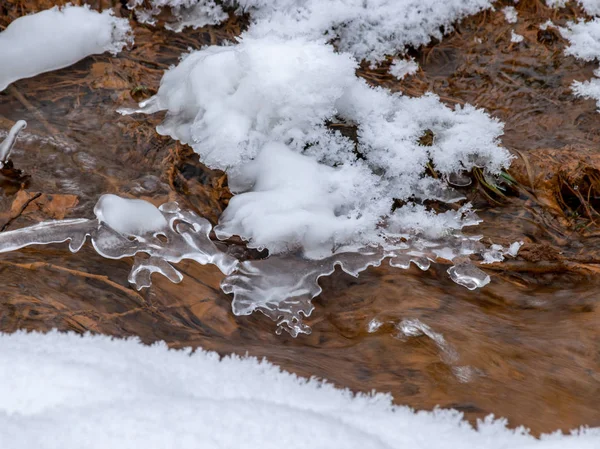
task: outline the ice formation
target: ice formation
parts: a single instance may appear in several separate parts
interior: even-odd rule
[[[359,59],[366,59],[372,62],[382,61],[386,54],[394,55],[410,45],[416,47],[430,42],[432,38],[441,38],[443,34],[452,30],[452,23],[465,17],[492,7],[492,0],[372,0],[368,1],[358,0],[221,0],[221,5],[235,9],[241,13],[249,13],[252,22],[248,33],[256,38],[274,36],[285,38],[304,37],[313,40],[326,39],[334,41],[340,50],[352,54]],[[198,24],[185,15],[179,17],[181,22],[178,29],[186,25],[200,26],[227,17],[223,9],[212,0],[152,0],[151,4],[158,8],[168,5],[180,5],[175,8],[195,8],[200,12]],[[156,9],[150,15],[155,14],[160,9]]]
[[[129,280],[138,290],[151,285],[151,273],[158,272],[173,282],[180,282],[183,276],[171,265],[185,259],[196,261],[201,264],[215,264],[225,275],[233,272],[238,264],[237,260],[219,250],[208,236],[212,226],[207,220],[190,211],[182,211],[176,203],[167,203],[158,208],[146,201],[122,198],[111,194],[101,196],[94,210],[97,219],[74,219],[43,222],[26,228],[0,233],[0,253],[16,250],[30,245],[69,242],[69,247],[72,252],[79,251],[89,236],[94,249],[103,257],[114,259],[136,256]]]
[[[151,274],[158,273],[177,283],[184,278],[173,265],[184,259],[193,260],[201,264],[215,264],[226,276],[221,284],[224,293],[233,293],[232,310],[237,315],[247,315],[259,311],[278,323],[278,333],[284,330],[295,336],[301,333],[310,333],[310,328],[301,321],[313,311],[312,299],[322,292],[318,282],[320,277],[332,274],[336,266],[355,277],[370,266],[379,266],[384,259],[388,259],[391,266],[406,269],[413,263],[422,270],[428,269],[431,262],[441,258],[458,261],[448,272],[451,278],[459,284],[471,289],[483,286],[489,282],[489,276],[466,260],[470,254],[483,254],[488,258],[485,246],[478,240],[482,237],[465,237],[458,232],[470,213],[466,210],[435,215],[431,211],[431,220],[424,220],[418,205],[404,211],[415,223],[422,222],[418,237],[402,233],[390,222],[386,245],[370,245],[359,247],[343,247],[318,260],[311,260],[299,254],[289,253],[271,256],[267,259],[239,261],[216,246],[209,237],[211,226],[209,222],[193,212],[180,209],[176,203],[167,203],[157,208],[146,201],[122,198],[111,194],[101,196],[94,210],[97,219],[74,219],[48,221],[24,228],[0,233],[0,253],[12,251],[31,245],[68,242],[71,252],[79,251],[89,236],[95,250],[104,257],[114,259],[136,256],[128,280],[138,290],[151,285]],[[506,249],[494,244],[491,251],[501,260],[506,254],[515,255],[519,247]]]
[[[18,136],[21,131],[27,126],[27,122],[23,120],[19,120],[13,126],[1,144],[0,142],[0,168],[4,167],[6,163],[10,158],[11,151],[15,144]]]
[[[575,22],[568,23],[566,27],[559,27],[562,36],[569,40],[570,44],[565,50],[565,53],[586,61],[600,61],[600,18],[596,18],[587,22],[582,20]],[[600,67],[593,72],[596,77],[588,81],[574,81],[572,85],[572,89],[575,95],[586,98],[596,100],[598,109],[600,112]]]
[[[268,362],[195,350],[169,350],[164,343],[146,347],[135,340],[122,340],[101,336],[67,334],[55,332],[47,334],[20,332],[0,337],[0,447],[15,449],[79,449],[188,448],[301,449],[308,448],[384,449],[417,448],[444,449],[597,449],[600,442],[600,429],[579,429],[566,436],[558,432],[536,439],[523,428],[507,429],[507,420],[496,420],[491,416],[479,422],[476,429],[463,419],[462,413],[454,410],[415,411],[407,407],[393,405],[391,396],[386,394],[356,395],[325,382],[297,377]]]
[[[175,19],[173,23],[164,24],[166,28],[177,32],[182,31],[185,27],[200,28],[209,25],[215,25],[225,20],[228,16],[219,4],[212,0],[150,0],[150,8],[144,8],[144,0],[134,0],[129,7],[135,10],[136,16],[141,23],[155,24],[157,15],[161,13],[164,8],[169,7],[171,10]]]
[[[590,16],[600,15],[600,2],[597,0],[577,0],[577,3],[579,3],[587,14],[592,15]],[[551,7],[558,8],[562,8],[567,4],[568,0],[546,0],[546,4]]]
[[[116,54],[132,41],[131,30],[127,20],[114,17],[110,9],[100,13],[92,10],[87,6],[82,7],[69,5],[62,8],[57,7],[34,14],[18,18],[0,33],[0,59],[2,66],[0,70],[0,91],[6,89],[10,84],[19,79],[31,77],[41,73],[66,67],[90,55],[108,52]]]

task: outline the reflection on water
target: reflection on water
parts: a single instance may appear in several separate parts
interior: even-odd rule
[[[184,278],[177,286],[156,276],[150,289],[138,293],[126,283],[132,260],[106,260],[86,245],[74,256],[63,244],[30,248],[0,256],[0,330],[10,332],[19,329],[93,331],[119,336],[138,335],[145,343],[163,339],[175,347],[200,345],[208,349],[264,356],[302,375],[316,375],[356,390],[391,391],[397,402],[420,408],[455,407],[472,419],[492,412],[541,432],[600,424],[600,319],[597,272],[599,236],[593,225],[579,217],[560,215],[566,206],[578,207],[565,193],[561,204],[546,175],[556,169],[543,161],[555,162],[562,168],[597,162],[592,150],[600,144],[599,118],[593,101],[574,100],[568,87],[572,79],[588,79],[595,67],[563,56],[560,38],[538,40],[538,28],[527,26],[550,19],[550,12],[520,1],[517,33],[525,36],[525,43],[509,47],[510,31],[501,12],[480,15],[459,25],[460,32],[418,53],[424,70],[398,83],[375,69],[362,73],[371,80],[414,95],[431,88],[450,104],[466,101],[487,109],[507,123],[504,144],[525,156],[516,161],[513,175],[525,186],[493,205],[472,185],[463,187],[485,221],[475,230],[505,247],[516,240],[525,242],[516,260],[481,266],[492,279],[484,288],[472,292],[448,280],[447,265],[435,264],[425,273],[414,267],[401,271],[385,265],[369,268],[357,279],[339,270],[319,283],[323,291],[314,302],[316,310],[307,321],[313,333],[296,338],[273,335],[272,321],[259,314],[236,318],[231,312],[231,298],[219,290],[223,276],[216,268],[185,261],[177,265]],[[29,179],[0,181],[0,228],[6,232],[46,220],[93,216],[93,207],[101,193],[115,193],[145,199],[157,205],[172,201],[196,210],[214,224],[230,197],[223,174],[203,167],[188,149],[155,134],[154,129],[161,117],[138,120],[114,114],[115,108],[131,103],[130,91],[139,86],[156,87],[163,72],[188,46],[226,38],[240,31],[233,18],[223,28],[191,30],[178,36],[160,30],[136,29],[138,46],[115,59],[89,58],[68,69],[21,81],[0,96],[0,129],[7,131],[17,119],[28,119],[27,138],[19,140],[11,158]],[[254,260],[258,255],[239,246],[239,257]]]

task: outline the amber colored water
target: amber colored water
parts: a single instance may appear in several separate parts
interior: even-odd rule
[[[274,335],[274,324],[263,316],[233,317],[229,297],[219,290],[220,274],[215,268],[182,262],[185,279],[178,286],[156,276],[153,288],[137,293],[126,282],[132,260],[103,260],[89,246],[72,255],[64,244],[28,249],[0,256],[0,331],[57,329],[139,337],[146,343],[164,339],[173,347],[191,346],[265,357],[300,375],[321,377],[354,390],[392,392],[397,403],[428,410],[437,405],[462,410],[471,420],[492,413],[538,432],[600,424],[600,243],[594,207],[600,196],[595,180],[599,169],[600,117],[593,102],[574,98],[568,89],[572,79],[589,80],[595,66],[563,55],[565,43],[557,32],[540,33],[537,25],[551,18],[560,24],[580,12],[573,8],[557,13],[535,1],[520,0],[518,25],[507,24],[501,11],[484,13],[464,21],[447,39],[414,52],[423,70],[399,83],[386,74],[385,68],[359,70],[369,81],[414,96],[431,89],[449,104],[472,103],[506,122],[504,144],[518,156],[510,172],[520,184],[501,198],[477,185],[466,192],[486,222],[473,232],[481,233],[495,243],[526,242],[518,258],[486,268],[493,282],[473,293],[451,282],[440,264],[427,271],[372,268],[357,279],[339,272],[321,282],[323,290],[310,321],[314,333],[296,338]],[[0,230],[14,229],[47,219],[92,216],[92,208],[100,193],[115,192],[160,203],[174,199],[215,221],[229,198],[224,175],[204,168],[190,150],[153,132],[161,117],[119,117],[114,111],[152,93],[165,69],[188,47],[229,39],[240,32],[241,23],[233,18],[223,26],[176,34],[135,25],[137,46],[114,59],[103,56],[89,58],[72,67],[19,82],[0,95],[0,130],[6,130],[19,118],[30,122],[12,160],[30,178],[1,180]],[[445,351],[428,336],[401,338],[395,324],[416,318],[446,339]],[[7,1],[0,9],[0,28],[15,17],[44,5],[44,1]],[[510,29],[526,37],[522,44],[510,43]],[[368,325],[374,318],[384,323],[377,332],[368,333]]]

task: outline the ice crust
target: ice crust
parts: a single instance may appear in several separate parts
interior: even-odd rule
[[[417,448],[442,449],[597,449],[600,442],[600,429],[580,429],[566,435],[558,432],[536,439],[523,428],[509,429],[505,419],[495,420],[492,415],[478,422],[474,429],[457,410],[415,411],[409,407],[393,405],[391,394],[355,394],[322,381],[297,377],[266,361],[248,357],[224,356],[201,350],[169,350],[164,342],[147,347],[134,340],[112,339],[106,336],[51,332],[47,334],[18,332],[0,338],[0,447],[14,449],[140,449],[176,448],[181,449],[277,449],[334,448],[357,449],[392,449]]]
[[[402,227],[403,206],[391,212],[395,200],[405,201],[410,209],[414,201],[429,199],[454,202],[462,198],[448,184],[427,174],[429,164],[446,178],[479,166],[492,176],[509,165],[512,156],[498,144],[503,124],[469,105],[452,109],[442,104],[434,94],[411,98],[372,88],[354,74],[357,61],[347,54],[335,53],[330,45],[303,39],[255,39],[247,37],[234,46],[208,48],[186,55],[180,64],[166,73],[156,96],[141,104],[139,110],[126,110],[122,113],[167,111],[166,119],[156,130],[192,146],[207,166],[226,170],[234,196],[216,228],[217,235],[222,238],[237,234],[246,239],[251,247],[266,248],[273,254],[302,249],[306,257],[316,259],[327,256],[339,245],[380,244],[386,240],[382,222],[393,221],[396,227]],[[357,143],[327,126],[331,121],[357,127]],[[419,140],[428,130],[435,136],[430,146],[420,145]],[[411,209],[412,220],[417,209]],[[406,230],[414,229],[407,223]]]
[[[418,71],[419,67],[413,58],[407,59],[400,59],[396,58],[393,62],[389,70],[391,75],[392,75],[398,79],[402,79],[406,76],[415,74]]]
[[[184,277],[171,265],[185,259],[196,261],[201,264],[215,264],[225,275],[233,272],[238,264],[237,260],[218,249],[208,236],[212,226],[207,220],[190,211],[182,211],[176,203],[167,203],[158,208],[143,200],[121,198],[115,195],[107,194],[101,196],[95,208],[96,219],[74,219],[43,222],[26,228],[0,233],[0,253],[12,251],[31,245],[69,242],[69,249],[73,252],[79,251],[89,236],[94,249],[103,257],[114,259],[136,256],[129,280],[138,290],[151,285],[151,273],[158,272],[173,282],[180,282]]]
[[[314,309],[311,300],[322,292],[318,282],[320,277],[332,274],[336,267],[355,277],[370,266],[379,266],[384,259],[388,259],[391,266],[408,270],[411,263],[426,271],[432,262],[442,258],[460,262],[449,270],[450,277],[457,283],[471,289],[483,286],[490,280],[488,275],[468,262],[468,256],[485,252],[485,246],[479,241],[480,237],[465,237],[458,232],[464,211],[435,215],[435,219],[445,221],[448,226],[442,234],[428,221],[418,237],[400,233],[394,234],[395,228],[391,223],[385,246],[341,247],[333,254],[319,260],[312,260],[296,253],[271,256],[267,259],[239,261],[231,255],[219,249],[210,238],[211,225],[207,220],[190,211],[183,210],[175,203],[167,203],[157,208],[144,200],[126,199],[108,193],[100,198],[95,208],[96,219],[74,219],[44,222],[26,228],[0,233],[0,254],[33,245],[69,242],[71,252],[79,251],[89,236],[94,249],[103,257],[114,259],[136,256],[128,280],[138,290],[151,285],[151,274],[158,273],[177,283],[184,277],[173,265],[185,259],[193,260],[201,264],[215,264],[226,276],[221,284],[223,292],[233,294],[232,309],[235,315],[248,315],[258,310],[276,322],[278,334],[284,330],[295,336],[301,333],[310,333],[310,328],[302,322]],[[494,261],[502,260],[504,255],[516,255],[519,246],[506,249],[494,244]],[[456,229],[454,235],[449,232],[453,225]]]
[[[68,5],[62,8],[57,7],[19,18],[12,22],[4,31],[0,32],[0,91],[4,90],[13,82],[23,78],[32,77],[41,73],[66,67],[90,55],[108,52],[115,54],[121,51],[125,46],[133,41],[128,20],[114,17],[111,9],[100,13],[92,10],[87,6],[80,7]]]

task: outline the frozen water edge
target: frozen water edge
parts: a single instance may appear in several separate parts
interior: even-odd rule
[[[94,248],[101,256],[112,259],[136,256],[128,280],[138,290],[151,286],[151,273],[159,273],[175,283],[182,282],[183,276],[173,265],[185,259],[193,260],[201,264],[215,264],[226,276],[220,286],[225,293],[233,294],[232,309],[235,315],[248,315],[256,311],[263,313],[278,324],[277,332],[287,331],[294,337],[301,333],[310,334],[310,329],[302,320],[313,312],[312,300],[322,292],[318,282],[320,277],[331,275],[338,265],[344,272],[356,277],[370,266],[379,266],[386,257],[392,267],[408,269],[412,263],[422,270],[428,270],[432,262],[441,259],[457,262],[447,271],[453,281],[470,289],[482,287],[491,281],[489,276],[469,262],[469,256],[475,254],[481,255],[485,264],[502,261],[505,255],[515,256],[519,247],[518,242],[505,249],[499,245],[492,245],[489,250],[479,241],[481,237],[466,237],[459,232],[462,227],[476,224],[480,221],[467,205],[457,211],[432,215],[424,222],[421,207],[416,205],[404,209],[398,220],[382,224],[380,231],[382,244],[348,244],[339,246],[324,257],[309,257],[305,251],[279,253],[262,260],[239,261],[226,252],[221,251],[210,238],[211,224],[194,212],[183,210],[174,202],[164,204],[158,208],[146,201],[122,198],[116,195],[107,194],[100,197],[94,209],[96,219],[73,219],[40,223],[26,228],[0,233],[0,254],[33,245],[69,242],[69,249],[73,252],[79,251],[89,237]],[[0,154],[4,155],[3,163],[7,160],[19,134],[26,127],[26,122],[18,121],[0,144]],[[443,234],[430,231],[440,226],[446,230]]]
[[[56,7],[37,13],[21,17],[13,21],[4,31],[0,32],[0,58],[2,70],[0,70],[0,92],[19,79],[32,77],[42,73],[67,67],[88,56],[108,52],[114,55],[118,53],[127,45],[133,43],[132,31],[127,19],[114,17],[112,10],[105,10],[102,14],[92,10],[87,6],[78,6],[68,5],[62,8]]]
[[[73,252],[79,251],[89,236],[94,248],[101,256],[112,259],[136,256],[128,280],[137,289],[151,286],[151,273],[159,273],[175,283],[181,282],[183,276],[173,265],[185,259],[193,260],[201,264],[215,264],[226,276],[221,285],[223,292],[233,294],[232,309],[235,315],[248,315],[258,310],[278,323],[278,333],[284,330],[295,336],[301,333],[310,333],[310,329],[302,320],[313,312],[312,299],[322,293],[318,281],[320,277],[331,275],[337,265],[345,272],[356,277],[370,266],[379,266],[386,257],[391,266],[407,269],[413,263],[424,271],[439,258],[438,254],[454,255],[461,263],[449,269],[451,280],[470,289],[485,286],[489,281],[489,275],[464,260],[464,256],[485,252],[485,246],[475,238],[469,238],[458,234],[436,241],[417,238],[402,238],[398,236],[385,247],[378,246],[341,248],[329,257],[317,260],[308,259],[299,254],[280,254],[261,260],[250,260],[241,262],[218,248],[210,238],[211,225],[207,220],[190,211],[183,210],[174,202],[164,204],[158,208],[143,200],[127,199],[108,194],[101,196],[95,208],[96,219],[74,219],[45,222],[21,229],[0,233],[0,254],[33,245],[69,242],[69,249]]]

